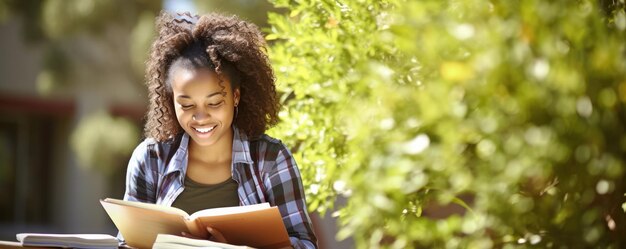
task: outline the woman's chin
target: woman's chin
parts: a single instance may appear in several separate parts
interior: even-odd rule
[[[216,143],[216,139],[213,138],[217,136],[215,134],[217,130],[218,129],[214,129],[208,132],[201,132],[192,128],[191,131],[187,131],[195,143],[201,146],[209,146]]]

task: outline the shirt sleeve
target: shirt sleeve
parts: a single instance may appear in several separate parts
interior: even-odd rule
[[[268,190],[270,203],[278,207],[281,214],[293,247],[297,249],[302,248],[316,248],[317,240],[312,227],[312,223],[308,214],[304,192],[300,173],[295,161],[290,152],[283,144],[278,152],[276,159],[276,164],[269,173],[269,177],[265,179],[265,185]]]
[[[128,163],[125,185],[125,193],[123,199],[127,201],[132,201],[154,203],[156,202],[156,181],[151,171],[147,170],[148,166],[149,158],[147,142],[145,141],[136,147]],[[117,237],[121,244],[125,244],[124,238],[119,231]]]
[[[133,201],[149,203],[156,203],[156,185],[157,179],[155,179],[154,173],[147,164],[150,163],[149,152],[149,143],[145,140],[135,149],[132,155],[127,168],[125,194],[123,199],[127,201]]]

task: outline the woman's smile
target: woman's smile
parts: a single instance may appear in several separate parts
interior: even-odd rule
[[[195,134],[195,138],[196,137],[199,139],[207,139],[211,137],[215,132],[218,126],[217,124],[215,125],[199,127],[195,127],[193,126],[191,127]]]
[[[217,125],[213,126],[207,128],[203,128],[193,127],[194,130],[200,133],[205,134],[212,131]]]

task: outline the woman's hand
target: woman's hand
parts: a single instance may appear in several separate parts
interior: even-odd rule
[[[216,229],[207,226],[206,229],[209,234],[209,238],[204,238],[195,236],[185,232],[182,232],[182,236],[189,238],[196,239],[206,239],[217,242],[224,243],[228,243],[222,234]]]
[[[206,228],[209,234],[209,236],[208,240],[215,241],[215,242],[224,243],[228,244],[228,243],[222,234],[216,229],[207,226]],[[202,239],[206,240],[207,238],[198,237],[185,232],[182,232],[182,236],[189,238],[196,239]],[[289,246],[285,247],[280,249],[293,249],[293,247],[292,246]]]
[[[222,243],[228,243],[224,237],[221,232],[218,231],[218,230],[211,227],[206,227],[206,228],[210,235],[209,240],[210,240]]]

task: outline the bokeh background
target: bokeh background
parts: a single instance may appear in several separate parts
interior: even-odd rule
[[[154,32],[154,18],[160,10],[188,10],[198,13],[214,11],[235,14],[257,24],[265,34],[283,106],[280,116],[283,122],[268,132],[289,145],[302,171],[309,207],[323,248],[621,248],[626,246],[626,46],[626,17],[624,0],[521,0],[327,1],[287,0],[259,1],[39,0],[0,0],[0,239],[13,240],[16,232],[115,233],[115,228],[97,202],[100,198],[123,196],[125,167],[131,151],[140,141],[147,96],[143,81],[144,64]]]

